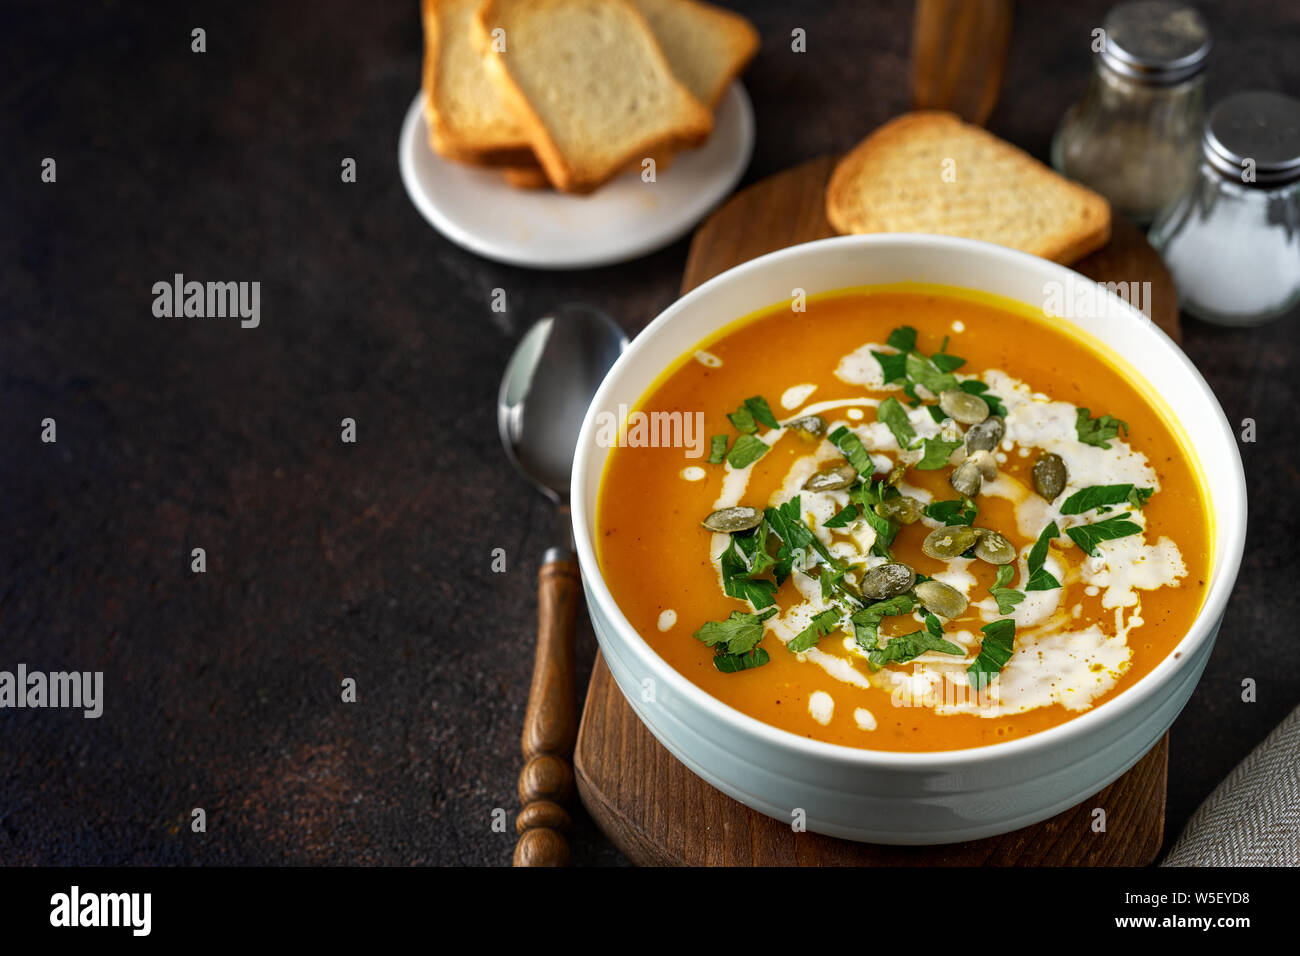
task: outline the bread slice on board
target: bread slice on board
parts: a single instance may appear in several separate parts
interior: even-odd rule
[[[675,77],[646,20],[628,0],[487,0],[475,18],[476,39],[497,84],[513,107],[551,184],[565,192],[590,192],[631,163],[665,145],[699,141],[712,130],[712,113]]]
[[[472,41],[471,21],[482,0],[421,0],[425,37],[425,54],[423,78],[426,117],[432,147],[442,155],[458,161],[486,165],[526,165],[534,161],[528,137],[485,70],[483,59]]]
[[[758,49],[759,35],[751,23],[743,17],[713,5],[692,0],[632,0],[648,22],[667,59],[672,71],[694,96],[711,109],[715,109],[729,83],[743,71]]]
[[[1110,235],[1110,206],[1102,196],[1063,177],[1014,146],[948,112],[908,112],[880,126],[837,164],[827,188],[826,208],[829,221],[839,233],[907,232],[932,233],[981,239],[1068,264],[1107,243]]]

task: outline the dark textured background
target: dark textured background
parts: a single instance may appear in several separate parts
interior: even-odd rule
[[[521,329],[551,305],[576,296],[608,309],[633,333],[675,297],[687,242],[634,263],[581,273],[545,274],[493,264],[457,248],[430,229],[407,200],[396,170],[397,129],[418,85],[421,44],[416,2],[305,4],[6,4],[0,29],[5,65],[0,283],[0,668],[104,670],[106,714],[97,722],[59,711],[0,711],[0,861],[11,864],[279,863],[506,864],[514,839],[490,829],[493,807],[514,813],[519,731],[531,667],[536,566],[550,526],[549,510],[504,464],[492,412],[499,373]],[[1224,331],[1187,320],[1185,346],[1234,421],[1255,417],[1259,442],[1243,446],[1252,511],[1247,559],[1216,650],[1197,692],[1173,730],[1167,840],[1213,787],[1300,699],[1297,635],[1296,314],[1257,331]],[[765,42],[746,78],[759,129],[747,182],[852,143],[906,106],[910,3],[822,3],[806,9],[773,0],[749,8]],[[1086,84],[1088,38],[1106,2],[1019,3],[1009,74],[990,128],[1043,158],[1058,117]],[[1216,37],[1209,96],[1254,86],[1300,93],[1300,5],[1281,0],[1204,6]],[[262,327],[242,331],[234,320],[154,319],[151,286],[177,272],[202,280],[261,280]],[[618,863],[618,854],[584,821],[575,841],[579,863]],[[58,159],[58,184],[38,181],[42,157]],[[357,445],[338,441],[343,416],[359,421]],[[189,572],[189,549],[207,548],[208,573]],[[358,679],[359,703],[339,702],[342,677]],[[192,807],[207,808],[209,833],[189,832]],[[190,53],[191,27],[207,28],[208,53]],[[340,160],[356,157],[360,181],[340,183]],[[493,288],[507,289],[509,315],[489,312]],[[58,444],[39,442],[39,421],[57,419]],[[792,27],[807,29],[808,53],[789,52]],[[1258,703],[1239,701],[1243,677],[1259,681]],[[507,549],[509,573],[489,571],[494,547]],[[588,634],[579,653],[585,673],[594,647]]]

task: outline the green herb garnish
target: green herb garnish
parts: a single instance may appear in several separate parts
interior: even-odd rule
[[[877,481],[860,484],[849,490],[850,498],[858,507],[859,516],[876,532],[876,538],[870,550],[874,554],[892,560],[890,549],[899,529],[899,525],[890,519],[884,517],[875,510],[875,505],[879,504],[890,490],[897,494],[896,489],[886,489],[885,483]]]
[[[1131,511],[1099,522],[1067,528],[1065,533],[1086,553],[1094,556],[1098,554],[1096,548],[1100,542],[1116,539],[1140,533],[1143,529],[1139,525],[1126,519],[1131,518]]]
[[[910,447],[916,436],[915,431],[910,422],[907,412],[895,398],[889,397],[882,401],[877,408],[877,419],[886,425],[894,436],[900,449],[906,449]]]
[[[1041,591],[1061,587],[1060,582],[1044,568],[1050,541],[1059,536],[1060,530],[1054,521],[1046,526],[1033,546],[1027,560],[1029,578],[1025,586],[1025,591]]]
[[[729,419],[739,432],[750,434],[756,432],[758,423],[773,429],[780,427],[768,404],[762,396],[754,396],[746,399],[740,407],[735,412],[728,415]]]
[[[959,646],[944,639],[942,628],[937,618],[932,614],[927,614],[925,629],[894,637],[883,646],[871,651],[868,655],[868,662],[875,670],[889,663],[906,663],[928,651],[936,651],[949,654],[964,655],[964,650]]]
[[[976,659],[967,669],[968,679],[977,691],[982,689],[998,675],[1012,656],[1016,623],[1010,619],[1001,619],[985,625],[980,629],[984,636],[979,654]]]
[[[997,602],[999,613],[1008,614],[1026,597],[1025,593],[1008,587],[1014,575],[1014,568],[1012,564],[1006,564],[998,567],[995,583],[990,589],[990,593]]]
[[[949,372],[942,371],[935,363],[933,359],[928,358],[918,352],[908,352],[905,362],[905,366],[908,378],[915,384],[923,386],[936,396],[942,391],[959,387],[958,380]]]
[[[743,654],[723,653],[716,653],[713,662],[716,669],[724,673],[733,673],[762,666],[768,663],[770,658],[766,650],[760,647],[756,647],[749,652]]]
[[[823,523],[823,527],[836,529],[848,526],[858,518],[860,513],[858,506],[851,503],[849,504]]]
[[[879,627],[884,617],[905,614],[913,610],[915,603],[912,594],[908,592],[889,599],[873,603],[851,615],[850,620],[854,628],[855,638],[859,646],[868,651],[874,650],[879,646],[878,635]]]
[[[869,477],[874,471],[875,467],[869,454],[858,437],[845,426],[839,426],[827,437],[841,452],[853,467],[864,477]]]
[[[964,498],[960,499],[946,500],[931,503],[923,508],[923,514],[937,521],[946,526],[959,525],[972,525],[978,513],[975,503],[971,499]]]
[[[778,507],[768,507],[765,511],[765,517],[772,531],[786,544],[795,549],[805,549],[814,539],[813,533],[803,521],[802,512],[801,496],[797,495]]]
[[[828,635],[837,629],[840,618],[840,613],[838,609],[833,608],[821,612],[814,617],[811,623],[790,641],[786,644],[786,648],[793,653],[800,653],[808,650],[815,646],[821,638]]]
[[[1140,509],[1146,505],[1154,492],[1154,488],[1139,488],[1135,487],[1130,493],[1127,498],[1127,503],[1133,507]]]
[[[720,560],[724,590],[728,596],[748,601],[754,608],[759,610],[770,607],[774,604],[777,587],[775,583],[765,578],[754,577],[755,572],[749,567],[743,555],[737,551],[734,542],[722,554]]]
[[[729,440],[727,435],[724,434],[712,436],[710,453],[707,460],[711,464],[721,464],[725,459]]]
[[[935,470],[945,466],[953,452],[963,444],[961,440],[946,440],[939,438],[927,438],[923,440],[924,453],[922,459],[914,466],[919,470]]]
[[[773,607],[758,613],[747,613],[739,611],[732,611],[726,620],[707,622],[692,635],[708,646],[724,646],[728,654],[744,654],[753,649],[762,638],[764,631],[763,622],[777,613],[777,608]]]
[[[885,343],[902,353],[906,353],[915,349],[917,340],[917,330],[910,326],[903,326],[892,330]]]
[[[1128,429],[1127,423],[1109,415],[1103,415],[1096,419],[1091,419],[1089,408],[1077,408],[1076,431],[1078,440],[1083,443],[1106,449],[1111,447],[1109,440],[1117,438],[1121,430],[1127,435]]]
[[[741,434],[736,440],[726,458],[727,462],[734,469],[741,469],[751,465],[763,456],[769,450],[769,446],[752,434]]]
[[[1131,484],[1119,484],[1121,485],[1091,486],[1082,489],[1069,496],[1061,506],[1061,515],[1075,515],[1106,506],[1127,503],[1139,508],[1146,503],[1154,492],[1152,488],[1136,488]]]

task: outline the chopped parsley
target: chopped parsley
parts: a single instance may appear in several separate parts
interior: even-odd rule
[[[840,426],[828,435],[829,440],[836,445],[852,466],[864,477],[870,476],[874,472],[875,467],[869,454],[858,437],[845,426]]]
[[[857,505],[851,503],[849,504],[823,523],[823,527],[836,529],[845,527],[853,523],[859,516],[860,512]]]
[[[787,650],[793,653],[802,653],[814,647],[822,637],[827,636],[839,627],[840,611],[834,607],[819,613],[813,618],[811,623],[790,641],[786,645]]]
[[[733,469],[742,469],[751,465],[762,457],[769,450],[769,446],[752,434],[741,434],[736,440],[726,459]]]
[[[863,483],[850,490],[850,497],[857,507],[860,516],[877,534],[870,553],[892,560],[891,547],[899,530],[899,525],[892,520],[884,517],[875,510],[875,505],[879,504],[888,493],[898,494],[897,490],[887,486],[883,481]]]
[[[711,441],[710,453],[707,460],[711,464],[721,464],[726,458],[726,454],[729,440],[726,434],[712,436]]]
[[[910,591],[889,599],[873,603],[851,615],[850,620],[853,626],[855,638],[859,646],[868,651],[874,650],[879,646],[878,633],[879,627],[884,617],[910,613],[916,605]]]
[[[1131,484],[1089,486],[1076,492],[1066,499],[1061,508],[1061,515],[1076,515],[1107,506],[1127,503],[1137,508],[1142,507],[1150,498],[1155,490],[1150,488],[1136,488]]]
[[[875,670],[889,663],[906,663],[928,651],[934,651],[956,655],[964,655],[964,650],[959,646],[944,639],[942,628],[937,618],[932,614],[927,614],[925,629],[893,637],[882,647],[878,647],[868,654],[868,662]]]
[[[728,654],[744,654],[754,649],[761,640],[764,632],[763,622],[777,613],[777,608],[773,607],[759,613],[747,613],[739,611],[732,611],[726,620],[707,622],[692,635],[707,646],[716,647],[723,646]]]
[[[1025,591],[1042,591],[1061,587],[1060,582],[1044,567],[1049,547],[1050,541],[1059,536],[1060,530],[1054,521],[1046,526],[1033,546],[1027,560],[1029,578],[1025,586]]]
[[[735,412],[728,415],[730,421],[742,433],[752,434],[756,431],[759,424],[775,429],[780,427],[768,404],[764,398],[759,396],[748,397],[744,402]]]
[[[1131,511],[1112,517],[1099,522],[1066,528],[1066,534],[1086,553],[1094,556],[1098,554],[1096,548],[1099,543],[1140,533],[1143,529],[1139,525],[1126,519],[1131,518]]]
[[[1015,623],[1010,619],[1001,619],[982,626],[981,630],[984,635],[980,651],[975,661],[967,668],[968,680],[977,691],[988,685],[1001,671],[1012,655],[1014,643]]]
[[[914,466],[919,470],[934,470],[944,467],[955,450],[963,444],[962,440],[946,440],[939,438],[927,438],[923,440],[924,453],[922,459]]]
[[[747,653],[737,654],[722,652],[720,646],[713,660],[715,668],[719,671],[725,673],[733,673],[762,666],[769,662],[770,658],[766,650],[761,647],[756,647]]]
[[[910,326],[903,326],[893,330],[888,337],[886,344],[896,349],[901,353],[906,353],[915,349],[917,341],[917,330]]]
[[[754,608],[759,610],[770,607],[774,604],[777,585],[771,580],[755,577],[755,573],[747,563],[743,554],[736,550],[735,537],[722,554],[720,560],[724,590],[728,596],[748,601]]]
[[[894,436],[900,449],[906,449],[910,447],[916,436],[915,431],[903,406],[893,396],[883,400],[877,408],[877,419],[886,425]]]
[[[1014,568],[1012,564],[1006,564],[998,567],[995,583],[990,589],[990,593],[997,603],[1000,614],[1010,614],[1019,603],[1024,600],[1026,596],[1024,592],[1007,587],[1010,583],[1014,575]]]
[[[1127,423],[1109,415],[1103,415],[1096,419],[1091,419],[1089,408],[1077,408],[1076,433],[1080,442],[1104,449],[1110,449],[1110,439],[1117,438],[1121,430],[1127,435],[1128,429]]]
[[[971,499],[963,498],[933,502],[923,508],[923,514],[947,526],[960,525],[972,525],[977,515],[977,507]]]
[[[936,396],[942,391],[958,388],[959,384],[955,376],[948,372],[941,370],[932,358],[928,358],[917,352],[913,351],[906,354],[905,365],[907,376],[913,384],[923,386]]]

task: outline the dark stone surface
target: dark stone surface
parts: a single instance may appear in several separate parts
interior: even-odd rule
[[[493,808],[514,812],[519,733],[531,666],[536,566],[551,523],[547,507],[505,465],[494,430],[496,382],[520,330],[551,305],[575,296],[610,310],[633,332],[675,298],[687,242],[631,264],[575,274],[536,273],[486,262],[440,238],[413,210],[396,175],[397,128],[420,80],[417,3],[209,4],[6,4],[0,36],[8,71],[0,139],[4,143],[0,366],[0,668],[104,670],[106,711],[99,721],[54,711],[0,711],[0,861],[11,864],[507,863],[514,838],[491,830]],[[1254,331],[1224,331],[1187,321],[1185,345],[1235,422],[1254,417],[1260,440],[1244,447],[1252,514],[1248,557],[1217,648],[1195,696],[1173,730],[1169,833],[1300,698],[1297,644],[1296,315]],[[905,106],[910,4],[844,2],[804,8],[766,1],[750,9],[765,43],[747,78],[759,124],[750,181],[853,142]],[[1087,39],[1106,3],[1019,3],[1009,76],[990,128],[1043,158],[1058,116],[1085,85]],[[1282,0],[1206,6],[1216,39],[1210,96],[1251,86],[1300,91],[1300,7]],[[262,327],[242,331],[233,320],[155,319],[150,287],[178,272],[203,280],[262,281]],[[585,822],[575,838],[579,863],[616,863],[620,856]],[[488,301],[494,287],[507,289],[509,314],[493,316]],[[793,26],[808,30],[808,54],[788,51]],[[340,183],[341,158],[356,157],[360,181]],[[190,833],[190,808],[207,809],[208,833]],[[57,158],[57,185],[38,181],[44,156]],[[1259,703],[1239,701],[1243,677],[1259,681]],[[339,442],[342,417],[358,421],[357,444]],[[207,574],[189,572],[189,550],[207,550]],[[192,27],[207,29],[208,53],[190,53]],[[357,679],[359,702],[340,703],[342,678]],[[57,419],[57,444],[39,442],[40,421]],[[507,550],[508,573],[490,572],[494,547]],[[594,644],[585,633],[580,654],[587,669]]]

